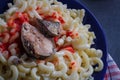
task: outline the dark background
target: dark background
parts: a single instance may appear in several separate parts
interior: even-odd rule
[[[106,36],[107,42],[108,52],[112,57],[115,61],[119,67],[120,69],[120,0],[78,0],[82,3],[93,13],[100,23],[101,24]]]

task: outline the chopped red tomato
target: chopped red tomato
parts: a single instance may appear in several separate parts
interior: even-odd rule
[[[55,12],[54,11],[51,17],[55,19],[57,19],[57,13]]]
[[[49,20],[53,19],[51,20],[57,20],[62,24],[66,23],[65,22],[61,15],[59,13],[55,12],[53,12],[52,15],[44,16],[44,19]]]
[[[16,13],[17,17],[14,21],[15,23],[20,25],[24,22],[28,22],[29,21],[28,14],[26,13]]]
[[[64,49],[70,51],[72,53],[74,53],[75,52],[72,46],[67,46],[62,49]]]
[[[53,12],[52,15],[44,16],[44,19],[49,20],[53,19],[56,20],[57,18],[56,12]]]
[[[66,36],[69,37],[67,36],[72,36],[73,34],[73,32],[71,31],[67,31]]]
[[[63,25],[65,22],[64,20],[60,15],[58,19]]]
[[[14,23],[13,24],[13,20],[14,19],[10,18],[7,23],[7,24],[9,27],[13,27]]]
[[[54,38],[54,42],[56,43],[58,41],[59,37],[57,36],[55,37]]]
[[[28,14],[26,13],[17,12],[8,20],[7,24],[8,22],[8,26],[12,27],[14,24],[15,23],[19,25],[20,25],[24,22],[28,22],[29,20]]]
[[[78,37],[78,33],[76,32],[71,31],[67,31],[66,36],[68,37],[69,36],[73,38]]]
[[[37,6],[36,10],[40,10],[40,6]]]
[[[28,22],[29,20],[28,14],[26,13],[16,12],[8,21],[7,23],[9,27],[14,28],[14,32],[13,32],[9,33],[13,35],[14,33],[15,35],[15,32],[20,32],[21,28],[21,26],[24,22]]]
[[[0,37],[4,37],[5,34],[10,32],[6,31],[3,31],[5,32],[0,33]]]
[[[74,61],[72,61],[69,66],[69,69],[76,69],[77,67],[76,62]]]
[[[7,43],[2,43],[4,44],[0,45],[0,47],[2,50],[3,51],[7,50],[9,44]]]

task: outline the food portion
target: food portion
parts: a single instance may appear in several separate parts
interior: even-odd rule
[[[60,23],[58,22],[45,20],[38,19],[34,19],[30,22],[35,26],[36,26],[41,33],[45,36],[49,38],[52,38],[59,35],[60,33]]]
[[[82,22],[85,15],[85,11],[83,9],[79,10],[73,9],[67,9],[67,5],[57,1],[58,0],[14,0],[14,4],[8,3],[9,9],[1,15],[0,20],[0,80],[94,80],[94,77],[91,75],[95,72],[101,71],[103,68],[103,63],[101,59],[103,53],[100,49],[96,49],[91,47],[94,43],[95,36],[94,32],[88,30],[92,27],[88,24],[83,24]]]
[[[33,26],[27,23],[23,23],[22,26],[21,35],[21,39],[23,46],[27,52],[29,56],[32,56],[36,58],[44,59],[46,57],[51,56],[49,55],[54,54],[54,45],[51,40],[47,38],[42,34]]]

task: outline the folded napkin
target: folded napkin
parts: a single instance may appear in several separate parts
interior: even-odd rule
[[[117,65],[114,61],[112,57],[108,54],[107,59],[108,66],[107,69],[104,80],[120,80],[120,70]]]

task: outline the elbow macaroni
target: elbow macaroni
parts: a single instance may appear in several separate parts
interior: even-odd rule
[[[37,68],[33,68],[31,71],[31,76],[33,79],[34,80],[40,80],[40,76],[37,75],[38,68],[37,70]]]
[[[17,67],[13,65],[11,65],[10,68],[12,72],[12,78],[11,76],[10,80],[17,80],[18,78],[19,73]]]

